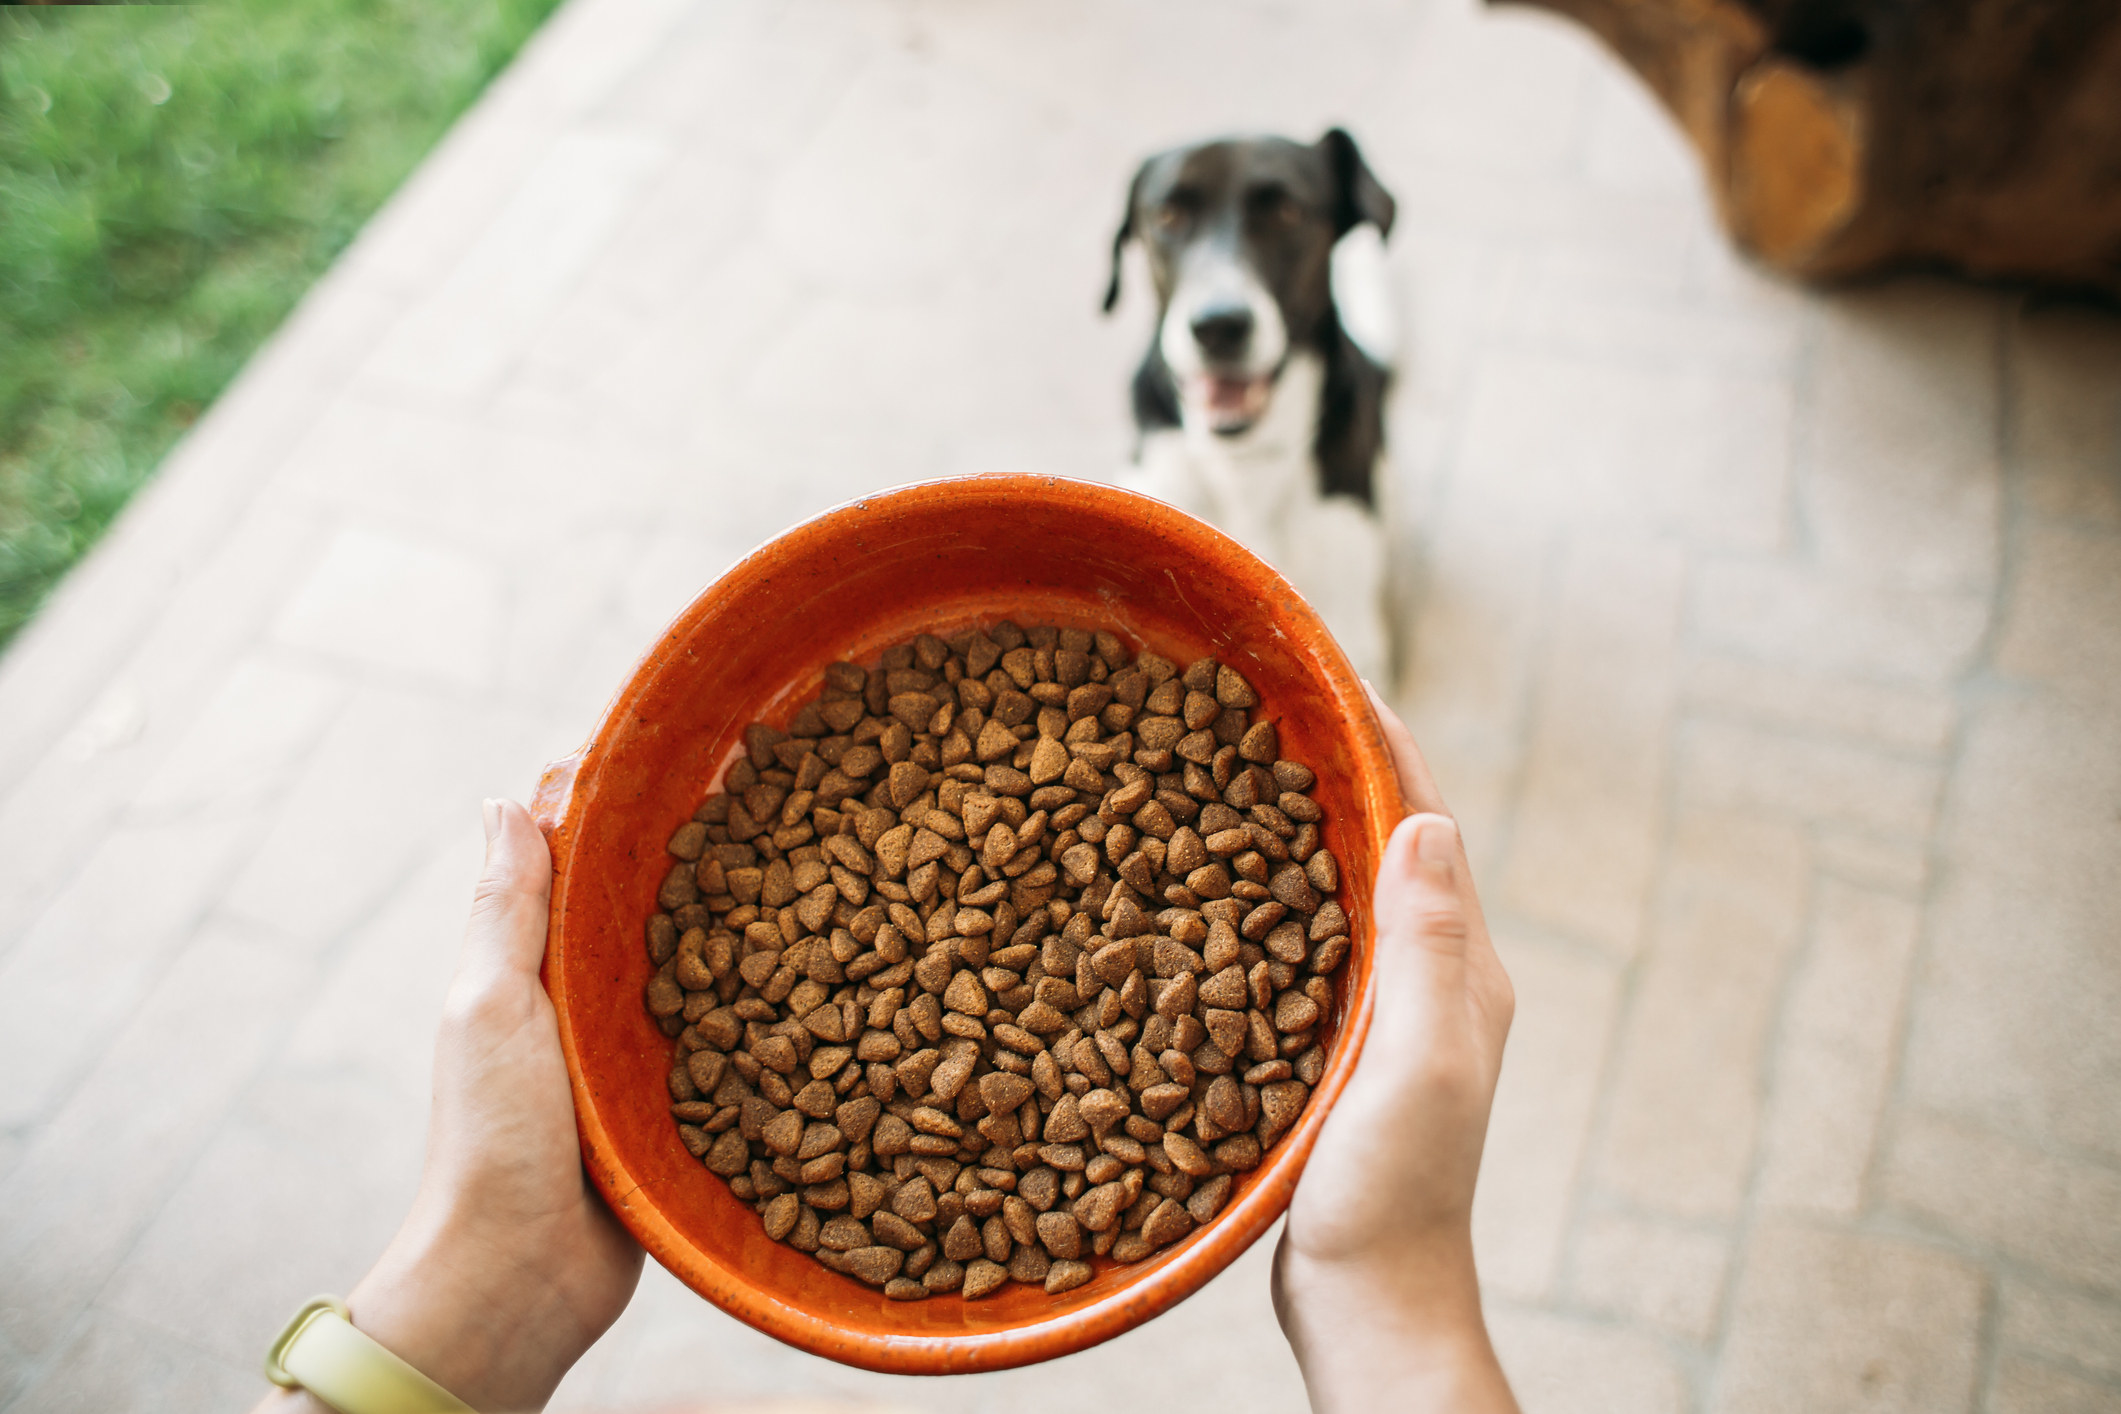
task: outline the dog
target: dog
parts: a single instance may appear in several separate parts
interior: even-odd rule
[[[1335,127],[1309,146],[1275,136],[1216,140],[1155,154],[1136,171],[1114,242],[1105,311],[1118,304],[1125,249],[1139,240],[1159,299],[1158,328],[1131,384],[1138,439],[1130,484],[1219,527],[1281,571],[1320,613],[1360,673],[1384,685],[1393,647],[1385,605],[1386,556],[1379,494],[1386,394],[1392,374],[1390,303],[1383,290],[1382,239],[1390,233],[1396,206],[1347,133]]]

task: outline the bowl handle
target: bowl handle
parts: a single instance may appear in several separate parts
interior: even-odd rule
[[[530,812],[534,821],[550,841],[563,824],[570,807],[574,783],[581,764],[583,752],[579,750],[569,755],[550,762],[545,768],[530,804]]]

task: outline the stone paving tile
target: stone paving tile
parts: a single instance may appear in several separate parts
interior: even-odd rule
[[[1724,1233],[1620,1213],[1593,1213],[1581,1221],[1572,1258],[1571,1295],[1586,1308],[1608,1315],[1637,1320],[1705,1344],[1716,1330],[1732,1256],[1730,1239]]]
[[[1855,1217],[1864,1206],[1864,1190],[1900,1034],[1909,967],[1917,941],[1919,909],[1902,899],[1822,879],[1816,887],[1810,949],[1800,962],[1784,1004],[1763,1128],[1756,1191],[1764,1203]]]
[[[1701,646],[1807,671],[1859,675],[1925,687],[1942,686],[1970,669],[1990,619],[1989,595],[1975,590],[1930,590],[1870,582],[1856,575],[1824,571],[1812,566],[1773,560],[1733,560],[1705,563],[1692,585],[1688,620]]]
[[[1519,525],[1499,527],[1459,517],[1429,560],[1402,677],[1408,686],[1397,700],[1435,773],[1438,786],[1457,817],[1476,871],[1491,879],[1502,861],[1502,832],[1515,792],[1551,565],[1551,535]]]
[[[396,1230],[416,1188],[423,1143],[423,1116],[408,1113],[400,1090],[365,1076],[314,1069],[282,1074],[277,1066],[233,1110],[175,1187],[101,1297],[102,1304],[140,1321],[156,1323],[187,1342],[241,1368],[250,1368],[296,1304],[317,1292],[350,1290]]]
[[[1663,821],[1663,737],[1673,691],[1682,566],[1678,555],[1654,543],[1584,541],[1569,554],[1553,586],[1554,602],[1508,857],[1496,893],[1509,906],[1546,925],[1591,940],[1619,954],[1637,945]]]
[[[364,688],[322,740],[268,826],[266,838],[228,888],[227,905],[231,912],[282,928],[315,945],[327,941],[380,905],[442,830],[453,836],[485,795],[519,793],[537,755],[539,729],[523,716],[493,705],[443,701],[391,687]]]
[[[1923,1247],[1779,1221],[1755,1229],[1736,1291],[1722,1359],[1709,1408],[1717,1414],[1749,1414],[1753,1411],[1906,1411],[1910,1414],[1947,1414],[1974,1409],[1977,1337],[1987,1286],[1977,1267]]]
[[[1911,1100],[1978,1119],[1999,1131],[2093,1156],[2121,1173],[2121,1114],[2112,1103],[2121,1079],[2121,1039],[2111,1022],[2121,1004],[2121,958],[2111,944],[2121,926],[2121,905],[2112,888],[2114,861],[2121,853],[2121,760],[2109,747],[2113,715],[2108,711],[2021,699],[1987,705],[1970,721],[1940,841],[1941,879],[1931,916],[1931,938],[1911,1005],[1904,1085]]]
[[[549,317],[670,154],[655,135],[613,129],[570,132],[552,145],[431,298],[416,306],[379,346],[360,374],[365,383],[387,385],[424,401],[474,397],[490,391],[515,358],[520,343]]]
[[[1536,1300],[1550,1294],[1566,1235],[1620,994],[1619,968],[1590,950],[1514,933],[1504,924],[1496,941],[1515,988],[1517,1008],[1493,1111],[1474,1212],[1475,1249],[1484,1281],[1491,1289],[1517,1299]]]
[[[1905,759],[1829,740],[1810,739],[1716,720],[1695,720],[1681,729],[1677,789],[1684,800],[1710,809],[1751,811],[1918,841],[1929,834],[1943,779],[1942,769],[1926,761]]]
[[[1762,511],[1762,501],[1789,492],[1788,441],[1794,422],[1787,386],[1799,363],[1808,320],[1762,320],[1756,311],[1703,302],[1683,294],[1646,300],[1638,288],[1587,288],[1579,273],[1551,260],[1529,260],[1516,267],[1491,327],[1494,340],[1515,350],[1619,365],[1631,373],[1659,375],[1658,385],[1681,404],[1672,445],[1639,448],[1660,463],[1682,449],[1702,451],[1705,444],[1730,454],[1736,467],[1697,464],[1690,469],[1716,501],[1675,481],[1663,465],[1653,467],[1654,482],[1665,494],[1660,503],[1694,509],[1692,523],[1709,544],[1771,549],[1782,544],[1783,516]],[[1744,423],[1721,436],[1684,404],[1716,392],[1730,393]],[[1720,502],[1745,515],[1733,525],[1715,524],[1699,513]],[[1622,392],[1641,392],[1640,379],[1618,385]],[[1764,447],[1750,444],[1746,432],[1764,437]],[[1593,388],[1611,387],[1603,376],[1592,377]]]
[[[487,657],[496,634],[498,587],[491,569],[462,555],[368,527],[350,526],[338,532],[269,630],[271,642],[397,676],[435,679],[468,689],[485,685],[493,674]]]
[[[1940,754],[1949,749],[1958,714],[1955,704],[1947,694],[1922,692],[1852,678],[1804,673],[1735,658],[1710,655],[1696,657],[1687,665],[1681,688],[1683,702],[1692,715],[1722,717],[1788,730],[1800,734],[1821,734],[1911,754]]]
[[[235,1362],[213,1358],[147,1323],[95,1309],[74,1332],[42,1381],[7,1406],[12,1414],[187,1414],[198,1409],[242,1409],[255,1401],[261,1382],[254,1359]]]
[[[2121,1308],[2083,1293],[2006,1277],[2001,1291],[2000,1343],[2042,1359],[2074,1366],[2111,1382],[2121,1382]]]
[[[1997,1364],[1984,1407],[1988,1414],[2110,1414],[2121,1406],[2121,1385],[2093,1382],[2072,1373],[2007,1355]]]
[[[1489,1308],[1488,1322],[1499,1356],[1525,1414],[1680,1414],[1692,1407],[1684,1370],[1659,1341],[1628,1329],[1514,1307]]]
[[[277,1057],[278,1063],[304,1073],[352,1073],[387,1085],[412,1116],[417,1116],[430,1090],[435,1033],[459,951],[464,922],[483,855],[483,834],[476,822],[466,822],[442,840],[416,875],[379,913],[333,948],[326,969],[312,978],[309,990],[286,1009],[287,1028]]]
[[[1703,546],[1772,551],[1781,545],[1788,494],[1791,388],[1782,378],[1721,372],[1707,359],[1677,368],[1642,369],[1600,352],[1579,358],[1544,351],[1565,339],[1538,338],[1539,352],[1498,352],[1483,360],[1472,379],[1460,453],[1461,494],[1486,517],[1526,516],[1586,529],[1611,527],[1617,534],[1677,534]],[[1681,331],[1658,330],[1660,347],[1687,346]],[[1544,321],[1556,318],[1554,301],[1534,298]],[[1610,324],[1593,313],[1585,319],[1606,330]]]
[[[1931,862],[1926,844],[1883,838],[1862,831],[1828,827],[1813,830],[1818,865],[1823,874],[1870,888],[1884,890],[1911,897],[1921,895],[1929,882]]]
[[[1593,67],[1583,166],[1585,177],[1602,187],[1695,198],[1702,192],[1698,163],[1691,149],[1643,85],[1615,67],[1600,65]]]
[[[254,812],[231,819],[121,828],[105,835],[65,889],[0,965],[0,1072],[10,1079],[0,1099],[0,1125],[16,1127],[48,1117],[87,1071],[113,1031],[136,1008],[209,910],[213,896],[252,845],[262,823]]]
[[[1904,280],[1884,289],[1853,293],[1824,307],[1810,381],[1812,406],[1802,498],[1804,518],[1822,564],[1888,583],[1924,589],[1988,589],[1993,582],[1999,530],[2000,478],[1995,433],[1999,393],[1995,376],[2001,311],[1993,294]]]
[[[0,1331],[0,1406],[10,1401],[27,1386],[32,1377],[32,1368],[28,1357],[13,1344],[4,1331]]]
[[[2059,1277],[2102,1289],[2111,1298],[2121,1294],[2121,1172],[2109,1166],[2045,1152],[1970,1123],[1920,1111],[1904,1113],[1888,1142],[1881,1167],[1881,1190],[1885,1203],[1960,1239],[2033,1265]]]
[[[598,0],[598,4],[570,6],[553,17],[419,168],[396,199],[375,217],[346,256],[346,263],[378,284],[415,291],[435,287],[456,267],[561,134],[599,109],[649,58],[691,6],[669,0]]]
[[[311,670],[258,652],[232,664],[221,687],[186,733],[142,782],[128,809],[128,819],[144,823],[215,818],[268,801],[286,787],[291,774],[350,696],[350,685],[341,677]]]
[[[353,1281],[397,1222],[418,1166],[432,1029],[478,851],[473,810],[578,742],[634,659],[701,583],[796,518],[906,479],[1007,467],[1105,477],[1128,455],[1125,378],[1150,336],[1153,298],[1136,255],[1115,317],[1096,314],[1126,178],[1144,151],[1211,131],[1352,129],[1401,206],[1389,254],[1404,321],[1387,490],[1402,703],[1458,811],[1522,997],[1476,1216],[1499,1344],[1531,1410],[2111,1408],[2121,1298],[2121,1147],[2114,904],[2121,496],[2121,321],[2087,308],[1916,279],[1821,295],[1764,276],[1722,239],[1687,150],[1639,83],[1583,32],[1549,14],[1449,0],[968,8],[919,0],[578,0],[561,10],[354,244],[0,666],[0,1289],[34,1315],[0,1322],[0,1408],[234,1406],[288,1303]],[[1267,1243],[1157,1325],[1052,1369],[936,1384],[871,1379],[775,1346],[658,1275],[564,1391],[571,1409],[713,1391],[987,1411],[1149,1397],[1179,1409],[1298,1409],[1303,1395],[1266,1303]],[[124,1083],[157,1063],[171,1075],[149,1100]],[[158,1024],[172,1052],[134,1054]]]
[[[212,544],[200,546],[183,582],[173,588],[155,585],[135,611],[159,626],[95,693],[72,704],[68,731],[46,742],[42,756],[15,782],[0,810],[0,950],[18,941],[74,876],[83,857],[123,820],[123,807],[143,777],[170,753],[220,690],[232,661],[245,653],[322,537],[316,519],[280,507],[254,506]]]
[[[2108,530],[2028,525],[2016,548],[2021,561],[2006,608],[1996,655],[1996,668],[2011,679],[2036,682],[2066,696],[2113,706],[2121,703],[2121,539]]]
[[[1796,829],[1749,817],[1692,814],[1679,820],[1667,850],[1651,934],[1623,1026],[1592,1171],[1598,1184],[1635,1205],[1673,1216],[1729,1220],[1738,1216],[1751,1179],[1762,1107],[1758,1076],[1770,1052],[1776,1000],[1805,918],[1808,850]]]
[[[202,931],[106,1045],[98,1064],[0,1185],[0,1207],[10,1218],[0,1237],[0,1319],[16,1348],[35,1358],[51,1357],[82,1308],[118,1267],[136,1237],[160,1209],[175,1182],[278,1039],[284,1009],[295,1001],[310,969],[258,930],[215,923]],[[127,1163],[109,1162],[114,1147],[127,1152]]]

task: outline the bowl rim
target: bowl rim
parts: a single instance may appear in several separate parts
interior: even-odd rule
[[[1205,521],[1137,492],[1104,483],[1046,474],[984,473],[901,484],[836,504],[769,538],[719,574],[680,611],[630,669],[579,749],[548,764],[532,800],[532,815],[547,838],[554,870],[542,981],[555,1009],[587,1172],[616,1217],[659,1263],[720,1309],[786,1344],[845,1364],[895,1374],[958,1374],[1005,1369],[1077,1353],[1146,1322],[1195,1293],[1250,1248],[1285,1211],[1323,1125],[1356,1067],[1366,1041],[1374,1004],[1374,924],[1365,908],[1350,956],[1349,1006],[1327,1068],[1295,1126],[1264,1159],[1251,1186],[1160,1263],[1142,1263],[1140,1275],[1086,1305],[990,1330],[944,1334],[881,1334],[840,1325],[779,1300],[770,1289],[735,1278],[682,1235],[627,1168],[583,1066],[568,1006],[564,933],[571,855],[589,799],[575,789],[605,759],[637,693],[707,619],[777,552],[827,546],[855,516],[875,516],[879,507],[934,498],[1039,497],[1147,520],[1158,536],[1215,553],[1207,559],[1244,572],[1256,591],[1271,590],[1294,607],[1295,629],[1321,673],[1357,764],[1353,784],[1373,858],[1382,858],[1386,839],[1407,810],[1382,728],[1359,676],[1314,609],[1261,558]]]

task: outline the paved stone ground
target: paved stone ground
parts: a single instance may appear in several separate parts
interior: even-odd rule
[[[1719,243],[1684,154],[1631,80],[1582,36],[1541,15],[1432,3],[959,4],[575,0],[367,232],[0,667],[0,1404],[11,1411],[239,1408],[256,1394],[258,1350],[295,1299],[351,1283],[396,1223],[418,1166],[430,1034],[477,860],[479,797],[528,791],[667,617],[739,551],[801,515],[883,483],[974,468],[1106,473],[1125,453],[1122,387],[1148,317],[1138,282],[1119,320],[1095,317],[1104,246],[1133,159],[1168,139],[1349,121],[1402,203],[1394,253],[1408,311],[1409,370],[1393,409],[1404,703],[1464,821],[1521,998],[1477,1218],[1495,1330],[1529,1411],[2092,1411],[2121,1400],[2121,323],[2008,295],[1915,280],[1821,298],[1762,280]],[[1267,1307],[1263,1246],[1177,1313],[1104,1348],[1037,1371],[911,1385],[802,1358],[719,1316],[659,1273],[562,1394],[571,1409],[697,1394],[842,1393],[935,1410],[1057,1411],[1147,1395],[1164,1410],[1298,1410],[1303,1395]]]

